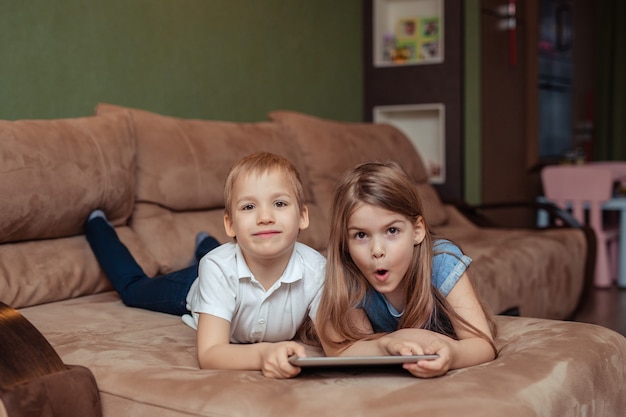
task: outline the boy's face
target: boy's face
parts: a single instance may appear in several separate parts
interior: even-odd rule
[[[269,260],[273,261],[288,260],[292,253],[299,231],[308,227],[309,222],[307,209],[300,210],[293,188],[289,180],[279,170],[272,170],[260,175],[255,174],[243,175],[235,181],[232,193],[232,200],[231,215],[224,215],[224,222],[226,233],[231,237],[236,237],[248,264],[252,269],[254,264],[258,264]]]

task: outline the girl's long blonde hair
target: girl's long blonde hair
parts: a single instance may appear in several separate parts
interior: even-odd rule
[[[324,344],[339,347],[347,346],[358,340],[375,338],[381,335],[366,334],[345,318],[350,309],[357,308],[364,298],[369,285],[352,259],[348,247],[348,223],[353,211],[363,203],[382,208],[405,216],[414,224],[423,215],[422,204],[414,184],[398,163],[390,162],[368,162],[360,164],[344,174],[336,187],[331,210],[331,228],[328,248],[325,284],[316,318],[316,328]],[[406,296],[404,313],[399,323],[399,328],[425,328],[457,338],[450,326],[463,326],[473,333],[484,338],[495,348],[491,338],[460,317],[449,305],[444,297],[432,284],[433,237],[424,219],[425,235],[422,243],[414,247],[414,256],[401,285]],[[495,329],[492,315],[482,303],[493,333]]]

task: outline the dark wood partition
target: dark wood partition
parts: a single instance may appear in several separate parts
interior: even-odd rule
[[[373,39],[374,33],[373,0],[363,0],[364,54],[364,120],[373,121],[373,110],[375,106],[434,103],[441,103],[445,105],[445,156],[446,176],[445,183],[435,185],[444,200],[463,199],[463,151],[462,126],[463,64],[462,21],[463,3],[459,0],[443,0],[444,24],[444,51],[443,62],[437,63],[383,67],[374,67]]]

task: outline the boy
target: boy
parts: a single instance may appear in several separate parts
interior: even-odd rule
[[[200,259],[198,277],[190,275],[189,268],[157,278],[135,279],[132,283],[145,287],[161,287],[159,294],[177,294],[173,300],[136,304],[130,304],[123,293],[128,292],[129,280],[108,266],[117,262],[111,258],[110,241],[105,251],[97,236],[105,232],[116,234],[103,216],[91,214],[86,226],[86,235],[99,262],[126,304],[167,312],[173,311],[161,306],[186,304],[185,311],[174,309],[175,313],[184,314],[183,321],[197,330],[198,359],[201,368],[222,369],[261,370],[266,377],[287,378],[299,375],[300,369],[287,362],[290,355],[305,356],[305,347],[292,340],[300,327],[308,317],[313,320],[324,280],[325,258],[316,251],[296,241],[300,231],[309,226],[308,209],[304,202],[304,192],[297,170],[288,160],[278,155],[262,152],[243,157],[229,172],[225,185],[225,205],[224,224],[226,233],[235,240],[220,246]],[[176,288],[174,292],[162,290],[171,285]],[[207,247],[207,238],[199,243]]]

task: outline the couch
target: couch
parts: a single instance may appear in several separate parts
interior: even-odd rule
[[[581,228],[535,230],[482,227],[471,222],[456,207],[442,201],[428,179],[418,151],[400,131],[389,125],[339,122],[288,111],[272,111],[267,121],[250,123],[184,119],[104,103],[97,105],[95,115],[68,119],[0,121],[0,300],[35,327],[69,370],[90,370],[103,416],[316,416],[320,415],[553,416],[623,416],[626,409],[626,339],[614,331],[595,325],[565,321],[578,307],[589,266],[589,243]],[[499,358],[489,363],[452,372],[436,379],[418,380],[396,367],[308,370],[291,380],[267,380],[259,372],[200,370],[196,359],[195,332],[177,317],[124,306],[101,271],[83,235],[84,218],[95,208],[104,209],[125,244],[150,276],[187,266],[192,256],[195,234],[202,229],[224,242],[222,185],[229,167],[240,157],[261,149],[288,157],[302,173],[312,226],[300,235],[303,242],[323,252],[327,241],[330,199],[337,176],[357,162],[370,159],[394,159],[406,168],[422,195],[426,217],[434,232],[455,240],[474,261],[469,270],[478,293],[497,314],[514,309],[522,316],[497,315]],[[0,416],[19,415],[19,405],[0,401]],[[38,376],[23,378],[16,386],[41,386]],[[93,386],[83,374],[86,396],[93,402]],[[39,403],[45,395],[53,396],[54,390],[38,389]],[[320,355],[320,350],[310,346],[309,354]],[[8,334],[0,328],[0,344]],[[51,377],[63,378],[60,372],[50,371]]]

